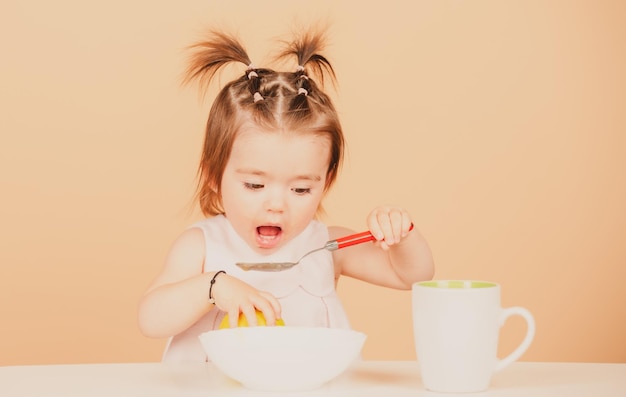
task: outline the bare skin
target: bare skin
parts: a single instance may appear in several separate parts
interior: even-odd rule
[[[225,214],[238,234],[258,253],[273,253],[304,230],[314,217],[323,197],[330,152],[328,140],[319,136],[260,131],[251,125],[245,125],[236,139],[222,179],[221,191]],[[344,250],[332,251],[336,279],[343,275],[386,287],[408,290],[417,281],[431,279],[434,272],[434,264],[428,244],[416,228],[409,232],[410,225],[414,222],[407,211],[397,206],[382,205],[373,209],[366,218],[367,227],[378,240],[373,244],[363,244]],[[147,336],[160,338],[175,335],[187,329],[215,306],[209,302],[209,286],[215,272],[202,273],[205,251],[203,234],[199,229],[190,229],[183,232],[172,245],[161,271],[145,292],[139,306],[139,323],[141,331]],[[270,293],[258,289],[228,274],[218,274],[212,292],[216,307],[228,313],[231,327],[235,327],[239,313],[243,313],[251,325],[256,325],[255,309],[263,312],[268,325],[275,325],[276,319],[281,318],[280,302]],[[330,238],[335,239],[355,232],[343,227],[329,227]]]

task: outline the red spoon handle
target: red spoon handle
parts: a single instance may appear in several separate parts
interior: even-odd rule
[[[354,234],[339,238],[335,240],[337,244],[337,248],[342,248],[362,243],[376,240],[374,236],[372,235],[370,231],[367,231],[355,234]],[[413,229],[413,224],[410,225],[409,231]]]
[[[375,241],[375,237],[368,231],[360,233],[354,234],[343,237],[336,240],[337,244],[337,248],[342,248],[362,243],[371,241]]]

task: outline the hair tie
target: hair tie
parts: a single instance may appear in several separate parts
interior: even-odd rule
[[[308,96],[308,91],[304,88],[300,87],[298,90],[298,95],[304,94],[302,95],[307,96]]]
[[[257,91],[258,92],[255,92],[253,96],[254,102],[255,103],[264,99],[262,95]]]
[[[302,65],[298,65],[296,69],[296,72],[301,72],[305,70],[304,66]]]
[[[247,76],[249,80],[253,77],[258,77],[258,74],[253,70],[249,72]]]

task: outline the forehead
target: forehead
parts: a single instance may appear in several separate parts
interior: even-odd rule
[[[303,133],[278,130],[263,130],[248,124],[243,126],[239,131],[233,145],[229,162],[236,163],[238,167],[244,167],[261,169],[266,168],[272,169],[281,168],[285,171],[302,172],[317,172],[326,173],[330,159],[330,151],[331,145],[330,138],[326,136],[312,133]]]

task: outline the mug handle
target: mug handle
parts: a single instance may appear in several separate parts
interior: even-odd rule
[[[535,335],[535,323],[534,318],[530,312],[526,309],[521,307],[512,307],[504,309],[501,313],[501,317],[500,324],[503,325],[507,318],[513,315],[519,315],[523,317],[527,324],[527,331],[523,340],[519,346],[505,358],[497,360],[494,372],[500,371],[501,370],[520,358],[530,345]]]

